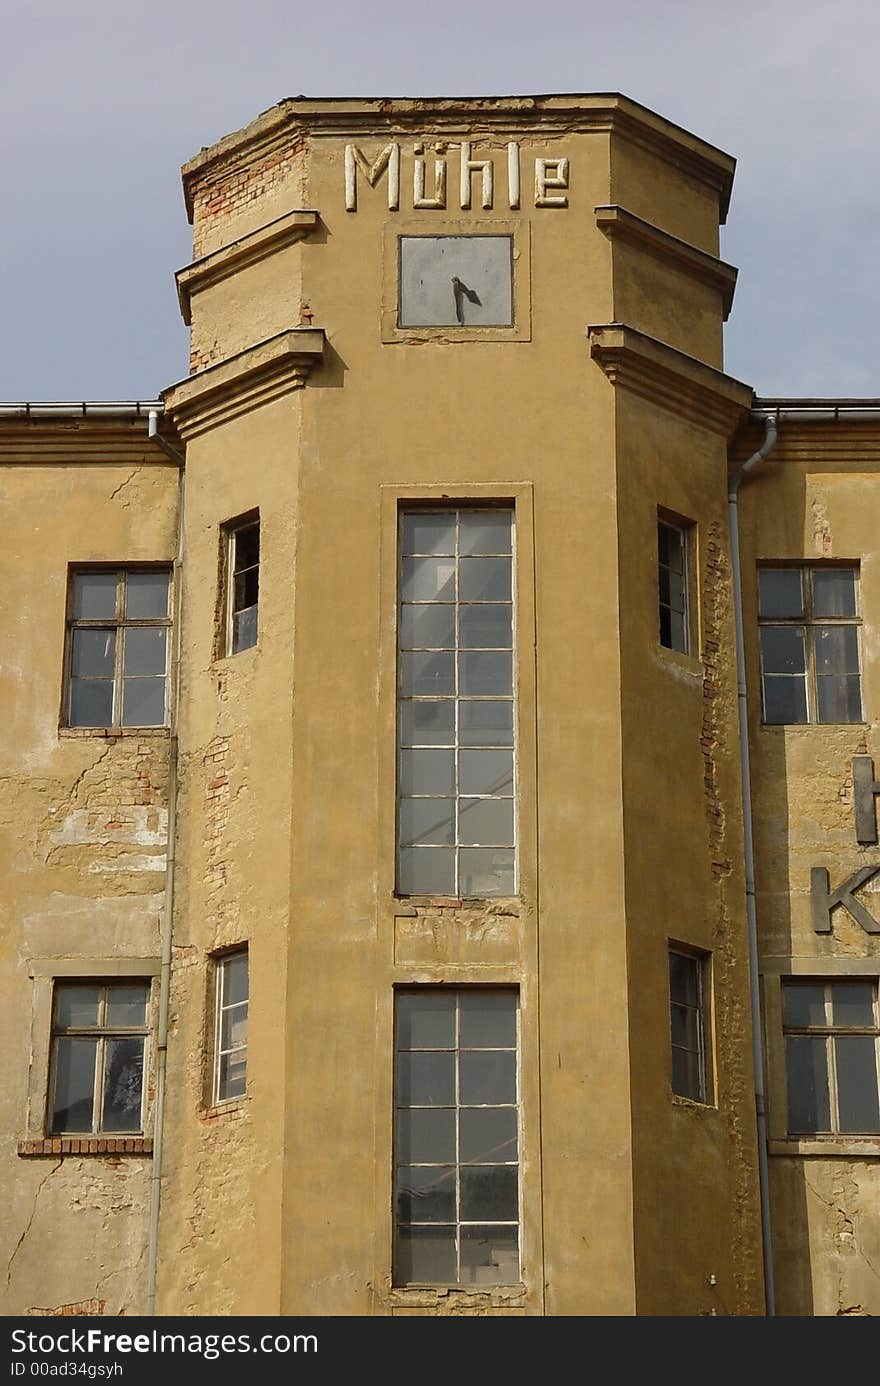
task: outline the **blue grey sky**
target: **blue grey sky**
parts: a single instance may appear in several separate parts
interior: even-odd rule
[[[178,169],[183,160],[287,96],[488,94],[621,91],[736,156],[739,165],[721,255],[741,268],[736,297],[726,332],[726,369],[766,395],[879,396],[877,263],[880,9],[875,0],[767,0],[720,4],[705,0],[437,0],[430,6],[393,0],[297,4],[284,0],[4,0],[0,13],[4,55],[0,103],[2,333],[0,337],[0,399],[11,400],[144,399],[186,373],[186,335],[176,304],[172,272],[191,258]]]

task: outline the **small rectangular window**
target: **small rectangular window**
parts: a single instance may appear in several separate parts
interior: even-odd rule
[[[125,727],[160,727],[167,724],[167,687],[171,621],[169,611],[171,569],[72,569],[68,596],[67,669],[64,722],[68,727],[96,728]]]
[[[671,946],[669,950],[669,971],[672,1083],[673,1094],[701,1103],[708,1102],[709,1081],[708,1010],[708,955]]]
[[[235,522],[225,527],[227,552],[226,557],[227,585],[225,654],[232,655],[256,645],[258,637],[258,612],[260,545],[260,522],[258,516],[250,516],[244,520]]]
[[[758,569],[759,623],[763,718],[764,724],[837,723],[860,722],[863,718],[860,680],[858,568],[819,566],[785,567],[764,565]]]
[[[519,1281],[518,993],[513,989],[425,987],[398,992],[396,1000],[395,1246],[394,1284],[513,1285]]]
[[[248,949],[240,949],[216,959],[215,1047],[213,1101],[217,1104],[244,1096],[246,1089],[248,1002],[249,996]]]
[[[690,624],[688,582],[688,529],[664,519],[658,519],[659,638],[661,646],[684,653],[690,651]]]
[[[147,1011],[150,983],[126,980],[122,982],[79,981],[56,983],[53,1000],[52,1049],[48,1125],[50,1134],[135,1134],[143,1132],[142,1111],[147,1034]]]
[[[783,1027],[785,1039],[789,1135],[830,1134],[880,1134],[880,1024],[877,979],[785,980],[783,984]]]
[[[467,897],[512,896],[515,892],[515,757],[513,509],[412,510],[402,514],[400,541],[398,655],[398,891],[404,895],[430,894]]]

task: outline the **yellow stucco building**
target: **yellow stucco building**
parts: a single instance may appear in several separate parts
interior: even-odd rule
[[[730,157],[623,95],[430,100],[287,100],[188,162],[182,173],[195,257],[176,277],[191,342],[191,375],[146,404],[0,405],[0,468],[13,522],[3,549],[2,860],[0,1163],[7,1314],[553,1315],[874,1314],[880,1309],[879,917],[874,755],[880,756],[879,401],[767,401],[723,372],[722,335],[737,276],[718,251],[735,165]]]

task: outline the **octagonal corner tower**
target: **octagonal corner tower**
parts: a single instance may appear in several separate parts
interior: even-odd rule
[[[679,1315],[763,1312],[726,499],[728,440],[749,410],[751,390],[722,373],[722,332],[737,274],[717,253],[734,168],[731,158],[621,95],[283,102],[184,166],[195,258],[176,278],[191,341],[191,375],[165,392],[165,407],[187,448],[174,937],[158,1277],[160,1313]],[[670,1052],[670,965],[685,1039]]]

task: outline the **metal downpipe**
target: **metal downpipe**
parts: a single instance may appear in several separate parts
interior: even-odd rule
[[[777,425],[775,417],[766,417],[766,433],[762,445],[730,479],[728,494],[728,514],[734,601],[735,637],[743,822],[747,923],[759,1177],[760,1205],[766,1315],[775,1317],[775,1284],[770,1210],[765,1075],[761,1018],[755,885],[755,868],[750,766],[739,534],[737,498],[740,484],[772,450],[777,440]]]

